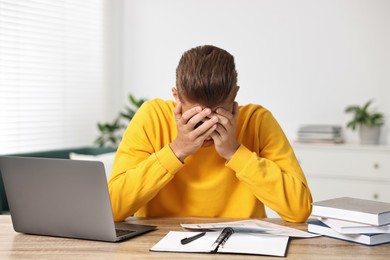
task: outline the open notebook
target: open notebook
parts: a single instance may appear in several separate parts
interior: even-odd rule
[[[253,233],[235,232],[228,238],[224,244],[219,247],[217,253],[251,254],[260,255],[281,256],[285,256],[289,238],[288,236],[279,236],[266,234]],[[149,250],[151,251],[174,252],[210,253],[213,253],[213,245],[223,230],[215,231],[208,232],[203,236],[187,244],[182,245],[181,240],[185,238],[190,237],[200,232],[189,232],[171,231]]]

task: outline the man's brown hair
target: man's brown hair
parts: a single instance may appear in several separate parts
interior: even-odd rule
[[[197,103],[209,107],[214,107],[230,100],[233,102],[235,98],[237,90],[237,72],[235,66],[234,57],[226,51],[220,48],[210,45],[205,45],[193,48],[185,52],[180,59],[176,72],[176,86],[178,90],[179,98],[183,101],[183,97],[189,101]]]

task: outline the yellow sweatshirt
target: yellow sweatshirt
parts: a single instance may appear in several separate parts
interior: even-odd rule
[[[108,185],[115,220],[120,221],[132,215],[139,217],[169,216],[174,217],[188,216],[193,217],[259,218],[266,217],[264,204],[275,211],[284,219],[293,222],[304,222],[311,212],[311,194],[304,175],[289,143],[282,129],[269,111],[258,105],[240,106],[237,124],[237,139],[241,145],[229,161],[220,157],[213,146],[203,147],[194,154],[186,158],[184,164],[177,158],[168,145],[176,138],[177,132],[174,110],[175,102],[155,99],[143,104],[131,121],[118,148]]]

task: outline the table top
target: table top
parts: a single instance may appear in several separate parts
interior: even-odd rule
[[[166,252],[150,252],[149,249],[171,230],[184,231],[180,224],[185,223],[204,223],[230,221],[234,221],[239,219],[201,218],[129,218],[126,222],[154,225],[158,226],[158,229],[149,233],[117,243],[104,242],[74,239],[43,236],[29,235],[17,233],[13,230],[11,219],[9,215],[0,215],[0,259],[50,259],[54,258],[59,259],[142,259],[148,258],[163,259],[181,259],[185,258],[192,259],[268,259],[273,257],[267,256],[243,255],[233,254],[176,253]],[[287,250],[286,259],[388,259],[390,250],[390,243],[376,246],[367,246],[322,236],[314,238],[291,238]],[[276,219],[263,219],[266,221],[306,231],[308,226],[304,223],[291,223]]]

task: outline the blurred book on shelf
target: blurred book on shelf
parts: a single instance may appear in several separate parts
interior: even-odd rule
[[[306,143],[344,143],[344,139],[343,130],[341,126],[337,125],[302,125],[298,130],[297,142]]]

